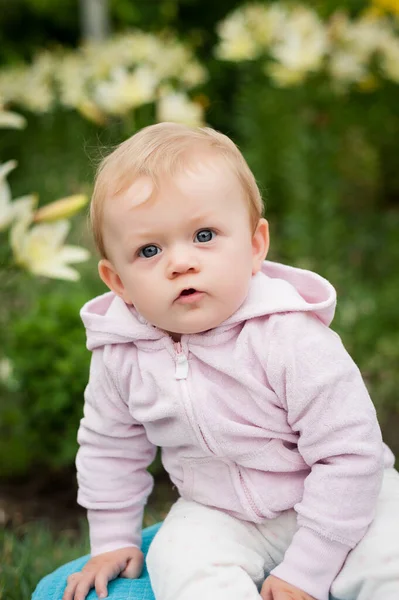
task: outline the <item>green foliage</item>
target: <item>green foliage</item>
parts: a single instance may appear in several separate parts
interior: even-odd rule
[[[240,3],[227,0],[216,3],[192,0],[154,2],[115,0],[110,5],[115,27],[136,26],[152,29],[169,25],[197,42],[211,75],[205,92],[210,100],[207,121],[236,140],[254,171],[264,193],[267,216],[271,223],[271,258],[318,271],[333,283],[338,291],[338,310],[334,325],[360,367],[378,410],[386,439],[398,454],[397,428],[399,413],[397,390],[399,386],[399,315],[397,308],[399,245],[398,238],[399,156],[398,86],[381,82],[381,87],[370,94],[352,89],[347,93],[338,94],[316,76],[301,86],[284,89],[271,86],[264,76],[263,65],[255,62],[235,65],[217,61],[212,55],[216,23]],[[88,274],[88,282],[61,286],[52,284],[32,292],[29,284],[5,301],[15,312],[1,333],[2,351],[13,363],[14,373],[0,391],[0,453],[3,472],[22,473],[39,463],[53,469],[73,463],[76,446],[76,431],[81,412],[90,354],[85,350],[84,332],[77,312],[85,300],[102,290],[93,283],[95,268],[93,262],[82,270]],[[38,191],[43,203],[82,190],[82,182],[90,193],[94,164],[103,150],[121,141],[128,132],[115,122],[103,130],[75,114],[59,112],[41,117],[29,115],[29,125],[25,131],[1,133],[0,159],[16,158],[20,167],[9,177],[15,195]],[[36,4],[35,12],[56,19],[54,6],[43,0],[20,0],[14,5]],[[325,16],[337,7],[335,3],[315,1],[311,3]],[[364,7],[360,0],[341,2],[355,15]],[[130,128],[149,123],[152,115],[145,113]],[[57,5],[60,14],[73,0],[61,0]],[[76,229],[76,242],[86,235],[81,227]],[[152,467],[154,473],[160,472],[159,459]],[[0,11],[0,20],[8,18]]]
[[[40,204],[45,204],[58,198],[85,191],[90,194],[95,168],[104,152],[104,147],[108,150],[122,134],[115,124],[106,131],[102,131],[95,125],[76,114],[61,110],[40,116],[32,114],[27,115],[28,125],[23,131],[2,130],[0,140],[0,163],[13,158],[19,165],[8,177],[14,198],[30,193],[39,193]]]
[[[83,406],[83,392],[87,381],[90,356],[85,347],[85,333],[79,315],[79,309],[88,297],[77,287],[72,292],[64,289],[39,298],[32,308],[10,322],[8,334],[7,357],[11,362],[13,371],[11,385],[3,384],[0,417],[0,449],[2,474],[13,475],[26,472],[35,465],[44,465],[48,468],[59,468],[73,463],[77,448],[76,433]]]
[[[81,37],[80,22],[80,0],[12,0],[0,0],[0,64],[29,60],[39,49],[55,47],[60,44],[68,46],[76,46]],[[109,0],[109,8],[112,31],[120,31],[129,28],[141,28],[148,31],[158,31],[164,28],[172,28],[184,36],[193,37],[198,41],[204,42],[208,49],[215,40],[214,25],[239,4],[239,0],[221,0],[217,2],[210,0]],[[29,22],[29,28],[24,27],[25,22]]]
[[[361,369],[378,411],[386,439],[398,454],[399,448],[396,432],[399,407],[396,391],[399,385],[397,366],[399,362],[399,317],[397,305],[399,245],[398,238],[399,216],[398,210],[399,188],[397,175],[399,120],[396,108],[399,97],[398,88],[388,85],[371,95],[358,92],[342,95],[335,95],[316,81],[290,89],[278,89],[269,85],[259,70],[260,65],[242,63],[237,70],[238,81],[233,113],[234,135],[254,171],[265,197],[266,215],[271,223],[271,245],[270,258],[314,270],[328,278],[338,290],[338,310],[333,326],[342,336],[347,347]]]
[[[0,0],[0,63],[16,62],[29,59],[39,48],[54,46],[60,44],[72,45],[76,44],[79,38],[79,21],[78,0],[59,0],[55,2],[47,0]],[[29,22],[29,27],[25,26]]]
[[[0,600],[29,600],[39,580],[53,571],[60,566],[89,552],[87,534],[79,536],[70,532],[63,532],[56,535],[44,524],[32,524],[19,528],[13,532],[6,529],[0,528]]]

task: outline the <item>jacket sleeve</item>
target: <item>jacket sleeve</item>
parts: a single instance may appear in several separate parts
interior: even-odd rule
[[[293,313],[272,317],[271,342],[267,364],[267,376],[286,413],[289,425],[298,435],[298,450],[311,470],[305,481],[302,500],[295,506],[299,528],[282,562],[272,573],[307,592],[319,600],[327,600],[330,586],[341,568],[349,551],[360,541],[373,519],[383,474],[383,444],[375,410],[358,369],[340,341],[339,336],[314,317],[305,313]]]
[[[89,381],[85,393],[84,417],[81,422],[78,434],[79,448],[76,461],[78,477],[78,503],[87,508],[90,533],[91,554],[94,555],[128,546],[140,547],[142,522],[144,506],[153,486],[153,479],[146,469],[155,457],[156,448],[147,438],[144,427],[133,419],[129,411],[127,400],[123,398],[114,379],[107,368],[103,359],[103,349],[95,349],[92,356]]]

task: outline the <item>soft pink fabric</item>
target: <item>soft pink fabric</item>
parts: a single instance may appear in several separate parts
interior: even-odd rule
[[[334,315],[336,298],[334,288],[320,276],[310,272],[266,261],[261,272],[253,277],[248,297],[237,312],[217,328],[203,333],[182,336],[181,345],[150,324],[111,292],[84,305],[81,314],[87,330],[88,348],[93,352],[89,384],[85,396],[85,413],[79,432],[78,473],[79,503],[88,508],[93,555],[127,545],[139,545],[143,508],[153,483],[145,468],[153,461],[157,445],[162,448],[162,462],[182,497],[223,510],[238,518],[258,523],[294,506],[300,526],[282,563],[273,571],[275,575],[324,600],[349,551],[362,538],[373,518],[384,467],[393,466],[393,455],[383,443],[374,408],[358,370],[341,343],[339,336],[328,327]]]

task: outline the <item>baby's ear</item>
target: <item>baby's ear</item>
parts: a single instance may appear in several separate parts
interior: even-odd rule
[[[100,277],[109,289],[124,300],[126,304],[132,304],[132,303],[128,296],[125,288],[122,281],[113,264],[107,259],[100,259],[98,266],[98,270]]]
[[[252,238],[252,275],[255,275],[261,268],[262,264],[266,257],[268,252],[269,246],[269,228],[267,220],[261,217]]]

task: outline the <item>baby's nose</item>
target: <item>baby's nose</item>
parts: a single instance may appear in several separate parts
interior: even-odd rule
[[[172,278],[177,275],[186,273],[191,271],[194,272],[198,271],[199,266],[196,258],[193,253],[183,249],[178,250],[180,251],[175,251],[170,257],[168,268],[168,276]]]

